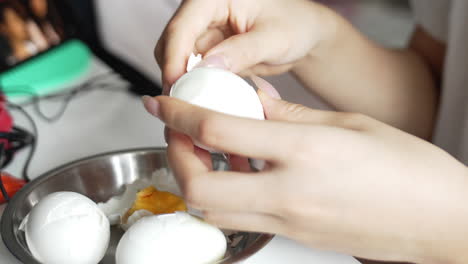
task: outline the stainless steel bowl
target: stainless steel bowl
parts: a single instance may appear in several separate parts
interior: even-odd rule
[[[19,229],[20,223],[38,201],[43,197],[53,192],[62,191],[71,191],[84,194],[96,202],[106,201],[111,197],[122,193],[125,185],[143,177],[150,178],[155,170],[162,168],[167,168],[168,164],[164,148],[152,148],[121,151],[97,155],[69,163],[46,173],[29,183],[12,198],[4,212],[1,223],[1,231],[2,237],[8,249],[21,261],[28,264],[40,263],[31,255],[26,243],[24,232]],[[219,263],[236,263],[254,254],[272,239],[272,235],[241,232],[227,232],[228,250],[224,259]],[[112,227],[110,244],[105,256],[101,262],[106,264],[115,263],[115,250],[123,232],[119,227]]]

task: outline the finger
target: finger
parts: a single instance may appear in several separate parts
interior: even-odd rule
[[[245,211],[254,212],[264,212],[269,213],[277,206],[272,199],[268,197],[269,191],[273,191],[271,186],[271,176],[258,174],[254,177],[250,174],[231,172],[210,172],[206,166],[195,153],[195,147],[188,137],[178,133],[170,131],[170,143],[168,149],[168,154],[170,165],[178,182],[188,206],[196,209],[205,210],[216,210],[241,212]]]
[[[181,75],[185,73],[186,63],[189,56],[195,47],[196,40],[208,29],[209,25],[217,21],[223,20],[223,14],[218,7],[218,1],[202,1],[192,0],[190,1],[185,1],[168,24],[163,33],[162,42],[161,40],[156,49],[156,55],[157,59],[160,63],[163,74],[163,79],[165,79],[169,85],[173,84]]]
[[[298,123],[306,123],[319,125],[330,126],[354,130],[361,130],[367,128],[370,120],[361,114],[328,111],[318,110],[309,108],[302,105],[291,103],[280,99],[279,94],[273,86],[265,80],[256,76],[252,76],[252,79],[258,88],[258,94],[264,109],[265,115],[268,120],[284,121]]]
[[[283,121],[298,123],[320,124],[321,125],[336,126],[335,118],[338,114],[335,112],[331,112],[312,109],[299,104],[292,103],[276,98],[276,95],[270,93],[274,90],[269,90],[268,86],[263,86],[264,90],[259,86],[258,95],[263,106],[265,115],[268,120]],[[258,80],[253,82],[259,82]]]
[[[163,66],[165,62],[164,58],[166,41],[166,34],[163,33],[156,46],[154,52],[155,57],[160,69],[161,69],[162,73],[162,94],[165,95],[169,95],[170,87],[170,85],[166,77]]]
[[[248,159],[240,156],[234,155],[230,155],[229,158],[230,163],[232,172],[233,171],[242,172],[252,172]]]
[[[196,53],[200,54],[204,54],[212,48],[224,40],[225,38],[224,32],[221,29],[217,28],[212,28],[207,31],[200,36],[197,40],[195,45]]]
[[[213,165],[211,156],[209,152],[196,146],[195,145],[195,150],[194,152],[196,156],[200,159],[209,171],[210,171],[213,169]]]
[[[326,124],[329,119],[328,112],[311,109],[301,105],[292,103],[282,100],[280,94],[273,85],[264,79],[257,76],[251,76],[252,80],[258,88],[258,95],[263,106],[266,118],[269,120],[285,121],[294,122],[307,123]]]
[[[265,93],[270,97],[274,99],[281,99],[281,95],[280,94],[272,84],[267,81],[266,80],[254,75],[255,76],[251,76],[251,79],[255,84],[259,90]],[[264,98],[265,100],[270,99],[268,98]]]
[[[260,64],[258,64],[251,67],[243,71],[238,73],[238,75],[245,77],[258,76],[267,76],[278,75],[288,71],[292,68],[293,64],[276,65],[272,65],[264,63]]]
[[[240,156],[280,162],[286,159],[286,152],[279,152],[278,149],[288,149],[290,145],[289,139],[296,137],[300,138],[303,136],[303,132],[293,128],[292,125],[273,122],[267,122],[245,118],[241,118],[223,114],[192,105],[177,99],[164,96],[160,96],[155,98],[159,102],[160,110],[157,116],[169,127],[189,136],[197,142],[209,148],[226,153],[235,154]],[[265,144],[265,140],[276,144]]]
[[[266,39],[270,38],[268,31],[261,31],[255,29],[246,33],[235,35],[223,41],[210,50],[206,55],[206,57],[217,55],[222,55],[229,70],[230,70],[236,73],[241,72],[268,59],[274,47],[265,48],[264,44]]]
[[[191,176],[193,171],[197,171],[198,173],[207,172],[210,170],[206,165],[195,153],[196,150],[190,138],[184,135],[171,130],[169,133],[170,143],[167,149],[167,154],[170,166],[182,191],[186,189],[185,183],[191,179],[185,178]]]
[[[274,216],[266,214],[248,213],[234,213],[211,211],[204,212],[204,217],[205,221],[223,229],[243,231],[250,232],[273,233],[281,233],[285,225],[285,221],[281,218]]]
[[[267,213],[274,212],[278,206],[275,202],[277,199],[272,199],[271,194],[273,190],[271,175],[259,173],[242,173],[230,171],[198,172],[192,168],[189,176],[181,176],[185,179],[183,193],[188,206],[199,210],[245,212]]]
[[[330,122],[332,119],[332,114],[329,114],[325,111],[316,110],[308,108],[302,105],[298,104],[291,103],[280,99],[274,98],[275,95],[267,94],[272,91],[263,90],[259,88],[257,92],[263,107],[266,119],[270,120],[291,122],[298,123],[305,123],[327,125],[334,125]]]
[[[170,143],[168,149],[168,157],[173,171],[187,203],[192,208],[204,210],[215,210],[241,212],[247,211],[252,212],[271,212],[277,205],[269,197],[269,191],[272,190],[271,181],[271,176],[259,173],[254,177],[250,174],[231,172],[209,172],[209,170],[199,157],[195,154],[196,148],[188,137],[176,132],[170,131]]]

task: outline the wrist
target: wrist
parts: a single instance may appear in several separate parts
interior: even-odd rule
[[[317,36],[309,50],[305,58],[327,58],[332,54],[337,47],[339,42],[342,41],[340,36],[346,33],[350,28],[349,22],[339,14],[333,10],[321,4],[311,3],[311,16],[310,25],[306,28],[309,30],[313,30],[313,32],[307,32],[304,34],[309,34]]]
[[[309,30],[313,30],[313,32],[305,32],[304,34],[314,35],[315,39],[311,42],[313,43],[304,57],[294,63],[292,70],[292,72],[296,74],[303,71],[310,72],[310,68],[320,67],[321,62],[329,61],[340,47],[340,43],[346,38],[345,35],[349,35],[349,31],[354,29],[347,20],[333,10],[323,5],[311,2],[310,5],[311,10],[310,23],[306,28]]]

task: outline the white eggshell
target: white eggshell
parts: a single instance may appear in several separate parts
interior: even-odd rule
[[[219,229],[204,222],[186,213],[180,212],[172,214],[149,216],[143,218],[130,227],[121,239],[117,247],[116,254],[116,264],[152,264],[156,263],[173,264],[201,264],[214,263],[223,258],[226,250],[227,243],[224,235]]]
[[[146,188],[152,186],[161,191],[165,191],[170,192],[178,196],[183,196],[172,172],[164,167],[153,172],[151,178],[140,178],[131,183],[126,185],[125,190],[122,194],[112,197],[108,200],[106,202],[98,203],[98,207],[102,210],[109,220],[111,225],[122,224],[120,225],[125,229],[129,228],[122,222],[122,219],[125,214],[132,206],[136,198],[138,191]]]
[[[46,196],[37,204],[34,207],[30,213],[25,228],[25,232],[27,244],[33,256],[42,263],[51,264],[97,264],[104,256],[108,246],[110,235],[110,227],[108,219],[92,200],[80,194],[72,192],[57,192]]]
[[[202,56],[203,55],[199,54],[196,55],[192,53],[189,57],[187,64],[186,71],[188,72],[194,69],[202,60]]]
[[[196,68],[185,74],[175,83],[171,89],[170,96],[180,99],[195,105],[226,114],[242,117],[263,120],[264,116],[263,107],[253,87],[248,84],[245,80],[232,72],[217,68],[204,67],[202,68]]]
[[[112,197],[107,202],[98,203],[98,207],[102,210],[109,220],[112,225],[119,224],[123,215],[131,208],[135,200],[137,194],[140,190],[152,185],[151,180],[146,178],[140,178],[130,184],[127,184],[124,193],[120,195]]]

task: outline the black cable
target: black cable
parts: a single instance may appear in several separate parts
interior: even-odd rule
[[[25,106],[34,103],[35,100],[44,99],[52,99],[56,97],[60,97],[68,94],[74,90],[84,86],[89,86],[94,84],[106,78],[111,76],[115,76],[116,74],[112,72],[105,72],[107,73],[100,74],[93,77],[78,85],[72,86],[66,89],[66,91],[59,92],[53,93],[46,95],[42,95],[42,96],[35,92],[31,91],[32,87],[31,85],[20,85],[10,86],[5,91],[5,87],[1,87],[1,91],[6,92],[12,94],[25,94],[29,95],[34,98],[18,105]]]
[[[94,77],[79,85],[70,88],[63,92],[59,92],[43,96],[31,91],[31,87],[27,85],[13,87],[9,87],[11,91],[2,87],[0,91],[8,93],[28,94],[33,98],[25,102],[18,104],[7,102],[7,106],[12,109],[21,112],[28,120],[33,130],[32,135],[25,130],[19,127],[14,127],[12,133],[0,133],[0,138],[8,138],[11,145],[8,151],[12,155],[6,155],[7,159],[5,161],[5,150],[4,146],[1,154],[0,171],[8,163],[15,152],[29,145],[31,146],[30,150],[23,167],[22,176],[25,181],[29,182],[31,178],[28,173],[31,162],[37,148],[37,143],[39,136],[37,125],[31,116],[23,107],[28,106],[32,104],[37,115],[44,120],[49,123],[57,121],[63,116],[70,102],[77,96],[83,93],[95,90],[106,90],[119,91],[130,88],[128,84],[121,89],[117,89],[115,83],[102,83],[106,78],[118,75],[113,72],[101,74]],[[40,106],[40,102],[46,100],[54,100],[56,99],[63,100],[60,108],[54,115],[48,116],[43,112]],[[4,188],[2,179],[0,179],[0,190]]]
[[[22,176],[25,181],[29,182],[31,179],[28,174],[29,167],[37,147],[37,143],[39,136],[38,130],[36,124],[33,119],[21,106],[8,102],[7,105],[9,107],[20,112],[27,118],[31,125],[33,131],[31,139],[31,147],[28,155],[26,159],[25,164],[23,167]]]
[[[82,93],[97,90],[105,90],[120,91],[129,88],[128,84],[117,89],[115,83],[99,83],[112,76],[116,76],[116,74],[112,72],[109,73],[101,74],[94,77],[79,85],[73,87],[63,92],[54,93],[49,95],[41,96],[31,91],[31,87],[26,85],[11,87],[8,89],[3,88],[2,91],[7,93],[28,94],[33,98],[18,105],[24,107],[32,104],[37,115],[42,119],[50,123],[57,121],[63,116],[70,102],[77,96]],[[46,100],[52,100],[57,99],[63,100],[59,109],[56,113],[51,116],[47,116],[41,108],[40,102]]]
[[[0,164],[2,168],[7,166],[10,163],[16,152],[32,144],[34,136],[27,131],[19,127],[14,126],[11,131],[7,132],[0,132],[0,139],[5,139],[8,143],[8,147],[5,147],[5,152],[2,160]]]

